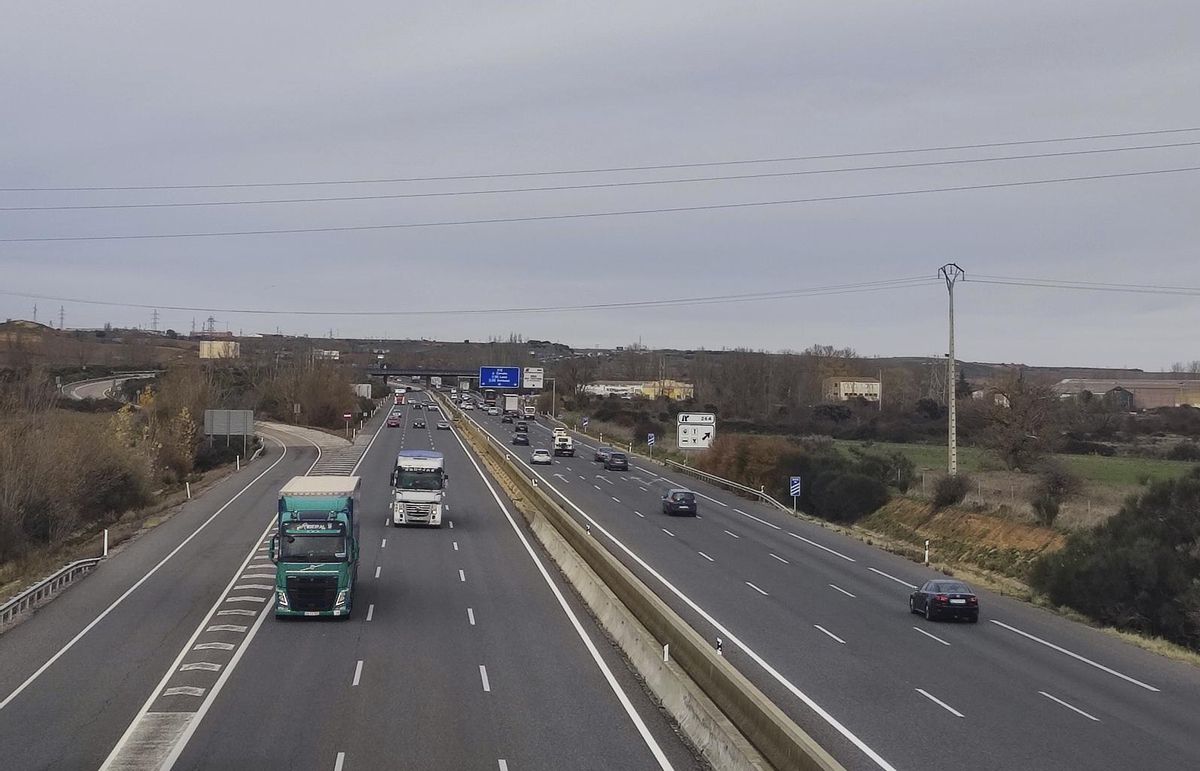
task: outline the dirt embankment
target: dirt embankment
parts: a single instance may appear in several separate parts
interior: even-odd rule
[[[906,498],[896,498],[857,525],[900,542],[913,549],[922,550],[926,539],[930,540],[931,563],[964,563],[1024,581],[1033,562],[1041,555],[1061,549],[1066,540],[1063,533],[1049,528],[955,507],[936,510],[927,502]]]

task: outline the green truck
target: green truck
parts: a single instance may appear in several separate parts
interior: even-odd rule
[[[327,616],[347,618],[351,615],[357,583],[361,478],[352,476],[300,476],[292,479],[280,490],[276,533],[270,541],[269,554],[276,567],[275,617],[296,616],[312,617]]]

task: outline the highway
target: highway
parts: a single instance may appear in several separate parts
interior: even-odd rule
[[[0,639],[0,742],[5,769],[78,768],[151,768],[154,761],[178,769],[316,769],[469,768],[491,769],[634,768],[702,768],[532,542],[515,509],[495,484],[487,482],[453,431],[438,431],[431,411],[427,429],[382,428],[385,409],[372,420],[356,471],[364,483],[360,589],[350,621],[275,620],[268,600],[274,574],[264,549],[279,487],[291,476],[308,472],[322,454],[304,437],[279,433],[280,445],[105,562],[94,574]],[[437,449],[447,455],[450,513],[441,530],[386,527],[391,466],[399,448]]]
[[[69,398],[74,400],[93,399],[102,399],[108,397],[110,392],[117,388],[126,381],[156,376],[158,372],[148,371],[150,372],[128,373],[100,379],[81,381],[63,386],[63,393]]]
[[[1194,667],[1171,661],[1020,602],[980,591],[981,622],[929,622],[907,610],[910,589],[937,575],[933,571],[850,538],[633,456],[630,472],[606,471],[591,459],[596,440],[575,434],[578,455],[524,468],[680,614],[710,641],[722,636],[725,655],[849,769],[1107,769],[1200,767],[1200,675]],[[670,486],[688,487],[699,495],[699,519],[663,516],[661,493]],[[478,411],[462,413],[501,443],[509,444],[514,427]],[[544,417],[531,425],[531,447],[509,447],[523,463],[534,449],[552,447]]]

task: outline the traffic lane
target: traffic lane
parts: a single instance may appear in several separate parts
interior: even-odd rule
[[[732,661],[843,764],[852,769],[878,768],[875,764],[838,731],[817,717],[789,691],[772,679],[763,677],[761,669],[728,642],[724,649]],[[668,552],[674,540],[660,533],[659,538],[637,543],[637,549],[643,560],[670,575],[666,578],[690,596],[695,587],[710,588],[709,563],[693,553]],[[669,592],[663,591],[658,580],[620,550],[613,548],[614,553],[679,613],[683,619],[714,644],[719,633],[705,618]],[[584,509],[595,508],[601,518],[596,521],[624,542],[636,540],[631,527],[651,527],[630,511],[614,517],[612,501],[586,500]],[[763,599],[747,586],[725,581],[710,586],[721,597],[720,608],[737,607],[737,612],[766,613],[768,604],[755,604],[754,598]],[[833,666],[825,657],[833,655],[831,651],[820,650],[813,655],[823,661],[790,682],[806,681],[812,673],[821,678],[835,677],[828,686],[839,695],[845,692],[845,685],[829,672]],[[844,710],[810,690],[808,682],[800,682],[799,687],[838,718],[851,718],[849,728],[858,735],[858,722],[854,717],[855,704],[849,699]],[[727,626],[734,626],[731,613],[711,608],[708,597],[700,594],[699,604]],[[866,693],[874,695],[877,685],[869,677],[864,679]],[[889,747],[870,745],[890,760]],[[575,485],[597,496],[591,483]],[[600,539],[605,537],[593,526],[593,535]],[[744,637],[745,631],[734,627],[734,632]],[[536,473],[547,473],[544,467],[538,466]],[[562,489],[557,480],[551,479],[551,484]],[[567,509],[574,517],[577,513],[568,505]]]
[[[646,745],[514,531],[513,524],[523,534],[627,698],[675,769],[701,767],[679,740],[677,732],[652,701],[616,646],[611,644],[537,542],[509,498],[492,483],[513,520],[506,518],[451,432],[438,432],[436,438],[450,465],[465,469],[454,476],[452,519],[455,525],[451,552],[476,561],[465,573],[466,584],[481,594],[480,604],[471,608],[481,652],[497,662],[492,680],[519,702],[519,708],[495,713],[507,741],[521,734],[528,715],[546,713],[538,722],[561,727],[531,734],[523,745],[512,744],[511,755],[521,761],[518,767],[560,768],[571,767],[651,767],[656,764]]]
[[[603,500],[606,488],[595,484],[590,485],[591,491],[588,484],[583,484],[577,491],[581,496],[586,497],[590,495],[598,496],[596,500],[591,504],[597,508],[602,508],[607,505],[611,505],[607,501]],[[1016,735],[1020,736],[1024,736],[1028,739],[1036,735],[1041,728],[1041,724],[1035,724],[1025,727],[1033,733],[1027,733],[1026,730],[1019,730]],[[1013,688],[1015,684],[1012,683],[1007,680],[994,684],[999,688]],[[1009,695],[1013,701],[1018,701],[1026,694],[1020,693],[1010,693]],[[1145,737],[1126,737],[1135,743],[1140,738],[1142,743],[1145,743]],[[916,637],[916,635],[909,635],[909,640],[910,646]],[[1006,721],[1006,725],[1011,726],[1014,721],[1011,717]],[[979,632],[975,630],[975,640],[979,641]],[[1049,742],[1053,743],[1053,736],[1047,737]],[[1111,755],[1104,758],[1097,758],[1097,760],[1106,759],[1111,759]],[[968,676],[968,681],[978,679]],[[904,616],[911,618],[905,611]],[[1030,693],[1040,693],[1040,692],[1030,691]],[[899,670],[903,672],[903,665]],[[612,476],[620,476],[618,473]],[[818,560],[815,564],[821,564]],[[919,659],[907,659],[910,661]],[[596,490],[597,486],[602,489]],[[898,607],[905,607],[903,604]],[[998,693],[996,690],[992,693]],[[709,548],[715,549],[714,546]],[[834,637],[831,633],[829,636]],[[608,496],[611,498],[614,496]],[[667,531],[663,529],[665,533]]]
[[[758,533],[764,543],[782,545],[797,540],[792,534],[802,535],[810,541],[852,558],[869,569],[873,567],[908,584],[919,585],[942,574],[811,522],[793,517],[759,503],[746,501],[724,490],[672,472],[659,473],[639,463],[633,468],[643,473],[657,475],[663,484],[683,486],[706,495],[700,502],[706,516],[726,517],[726,522],[737,522],[739,517],[746,519],[744,532]],[[1108,660],[1122,667],[1137,679],[1157,678],[1170,681],[1182,677],[1187,684],[1186,693],[1200,695],[1200,674],[1195,668],[1166,659],[1084,625],[1064,619],[1037,608],[977,588],[983,607],[1003,607],[1009,617],[1017,619],[1012,625],[1045,638],[1088,658]],[[1042,649],[1031,655],[1044,656],[1047,662],[1061,663],[1058,657],[1063,655],[1041,645]],[[755,515],[757,521],[747,517],[746,513]]]
[[[971,643],[972,655],[940,660],[936,651],[921,651],[920,627],[910,623],[915,618],[907,613],[907,588],[897,586],[901,593],[894,592],[891,580],[876,576],[875,586],[867,586],[865,576],[874,576],[837,557],[800,542],[777,544],[756,541],[753,530],[716,506],[703,507],[705,520],[680,519],[658,529],[705,558],[716,557],[713,573],[734,562],[737,575],[723,579],[733,585],[748,583],[775,592],[775,583],[769,578],[748,577],[774,572],[788,573],[790,564],[803,567],[806,578],[798,592],[791,591],[780,600],[791,609],[800,629],[816,627],[823,635],[861,642],[883,636],[890,642],[875,653],[875,657],[888,660],[884,672],[903,672],[919,661],[956,682],[978,682],[979,661],[992,662],[990,630],[964,624],[958,631]],[[1049,703],[1028,705],[1031,698],[1038,701],[1042,691],[1061,678],[1050,678],[1048,672],[1032,673],[1018,664],[1011,672],[985,689],[972,687],[957,704],[961,710],[989,711],[996,704],[1026,704],[1029,708],[1005,719],[1006,732],[1025,738],[1025,745],[1034,744],[1040,736],[1046,746],[1055,746],[1055,734],[1037,716],[1037,708]],[[1088,749],[1102,748],[1093,760],[1111,763],[1129,746],[1152,746],[1160,741],[1175,747],[1187,734],[1172,734],[1151,720],[1122,721],[1106,734],[1106,741],[1090,745]],[[637,508],[638,494],[628,490],[629,485],[596,484],[606,479],[629,480],[622,472],[593,474],[576,492],[581,499],[590,499],[588,510],[601,511],[617,493],[631,507]],[[854,604],[841,603],[846,589],[863,601],[851,615],[839,615],[837,605],[855,609]],[[1123,699],[1097,698],[1096,704],[1127,705],[1129,694]],[[807,607],[809,597],[820,598],[833,607]],[[1078,755],[1062,758],[1057,750],[1041,756],[1070,761]],[[1149,734],[1137,734],[1137,723],[1148,723]],[[649,506],[654,498],[643,493],[641,502]],[[944,741],[945,735],[924,741],[934,743]],[[1057,684],[1056,688],[1071,693],[1080,693]],[[1005,737],[989,736],[985,744]],[[724,524],[736,529],[714,530]],[[786,618],[774,628],[785,628]]]
[[[356,470],[361,482],[360,558],[352,617],[348,619],[267,618],[249,644],[239,665],[181,753],[177,769],[256,768],[332,769],[338,753],[355,751],[348,740],[362,716],[358,714],[360,687],[367,665],[364,640],[380,601],[383,560],[388,548],[397,549],[395,539],[385,545],[384,540],[397,532],[384,527],[390,508],[390,471],[407,432],[384,427]],[[377,730],[381,730],[377,715],[368,719]],[[353,685],[357,673],[360,685]]]
[[[293,470],[304,472],[316,455],[290,448],[288,455],[131,593],[0,712],[0,746],[6,747],[6,759],[16,767],[97,767],[124,731],[191,630],[200,621],[254,543],[273,508],[277,483]],[[233,497],[202,496],[189,504],[184,511],[132,543],[77,586],[0,640],[6,678],[12,665],[28,666],[31,647],[42,664],[62,647],[44,639],[61,639],[63,629],[80,631]],[[239,475],[240,485],[224,489],[237,492],[250,480]],[[41,623],[55,627],[52,635],[41,635]],[[256,475],[264,471],[261,465],[246,470]]]

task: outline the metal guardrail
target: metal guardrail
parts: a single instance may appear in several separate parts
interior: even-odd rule
[[[762,489],[755,489],[737,482],[723,478],[713,474],[696,469],[669,459],[657,459],[656,461],[681,472],[689,474],[712,484],[725,487],[754,496],[763,502],[773,505],[785,513],[792,514],[793,510],[768,494]]]
[[[2,628],[19,615],[34,609],[90,571],[105,558],[95,557],[71,562],[48,577],[19,593],[0,607],[0,628]]]

